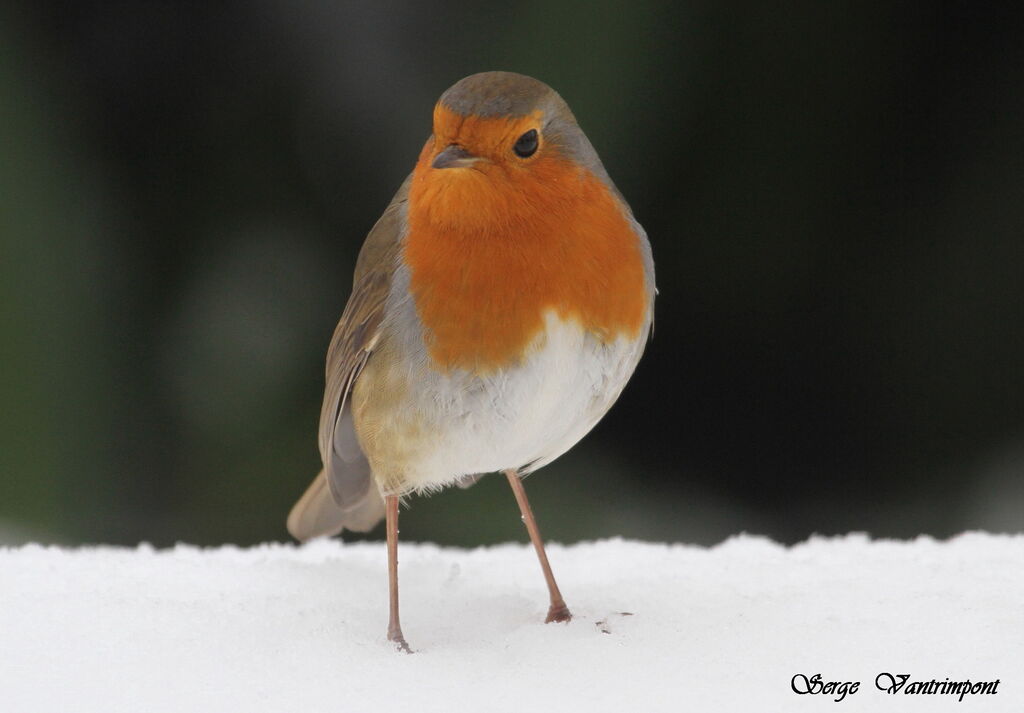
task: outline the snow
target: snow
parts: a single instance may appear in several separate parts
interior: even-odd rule
[[[788,548],[759,537],[739,536],[711,548],[613,540],[549,548],[552,565],[575,618],[569,625],[543,624],[547,595],[533,551],[525,544],[466,550],[407,543],[399,546],[403,628],[416,654],[399,654],[384,641],[387,613],[384,544],[317,541],[300,547],[274,544],[251,548],[58,548],[33,545],[0,550],[0,711],[246,711],[446,711],[651,711],[952,710],[1005,711],[1024,710],[1024,537],[970,533],[942,543],[923,536],[911,542],[873,541],[862,535],[813,539]],[[889,695],[875,688],[875,677],[882,672],[909,673],[912,680],[1001,680],[995,695]],[[838,704],[828,695],[796,695],[790,688],[794,674],[860,682],[859,690]]]

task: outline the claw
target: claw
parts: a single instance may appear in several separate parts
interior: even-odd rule
[[[389,632],[387,637],[389,641],[393,643],[397,651],[403,652],[409,654],[414,653],[409,645],[400,631],[396,633]]]
[[[564,602],[552,603],[544,623],[559,623],[568,622],[573,618],[568,608]]]

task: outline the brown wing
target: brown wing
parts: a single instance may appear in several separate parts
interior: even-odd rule
[[[390,204],[368,235],[357,260],[352,293],[334,333],[327,353],[326,386],[319,427],[319,448],[324,468],[293,508],[288,519],[288,529],[295,538],[303,540],[320,535],[336,534],[344,528],[363,531],[371,529],[383,515],[383,502],[373,483],[369,464],[359,447],[348,401],[353,386],[379,338],[379,331],[399,249],[406,225],[406,206],[410,177],[403,183]]]

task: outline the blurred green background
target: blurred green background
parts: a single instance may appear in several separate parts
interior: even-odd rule
[[[998,4],[869,2],[531,2],[468,6],[413,0],[361,4],[269,0],[225,3],[35,2],[0,7],[0,458],[0,542],[222,543],[285,539],[284,515],[318,468],[316,438],[326,345],[347,298],[355,253],[429,135],[432,104],[447,85],[476,70],[509,69],[541,77],[564,95],[653,241],[660,289],[657,336],[618,405],[579,447],[526,482],[545,535],[562,542],[614,535],[709,543],[744,529],[791,542],[815,533],[867,530],[878,536],[947,535],[966,529],[1024,530],[1024,23]],[[401,525],[405,538],[468,545],[525,538],[508,485],[491,476],[472,488],[415,500]]]

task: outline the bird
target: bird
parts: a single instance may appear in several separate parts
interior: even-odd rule
[[[613,405],[636,368],[652,332],[656,287],[650,241],[562,97],[544,82],[515,72],[493,71],[466,76],[444,91],[433,108],[432,131],[412,170],[366,238],[356,261],[351,295],[331,339],[326,358],[326,384],[319,426],[319,449],[323,467],[288,515],[287,529],[300,542],[349,530],[363,533],[386,519],[389,604],[388,642],[411,653],[400,625],[398,589],[398,517],[402,499],[455,485],[467,488],[487,473],[503,473],[510,484],[545,577],[550,601],[546,622],[568,622],[572,617],[556,582],[521,479],[556,459],[583,438]]]

